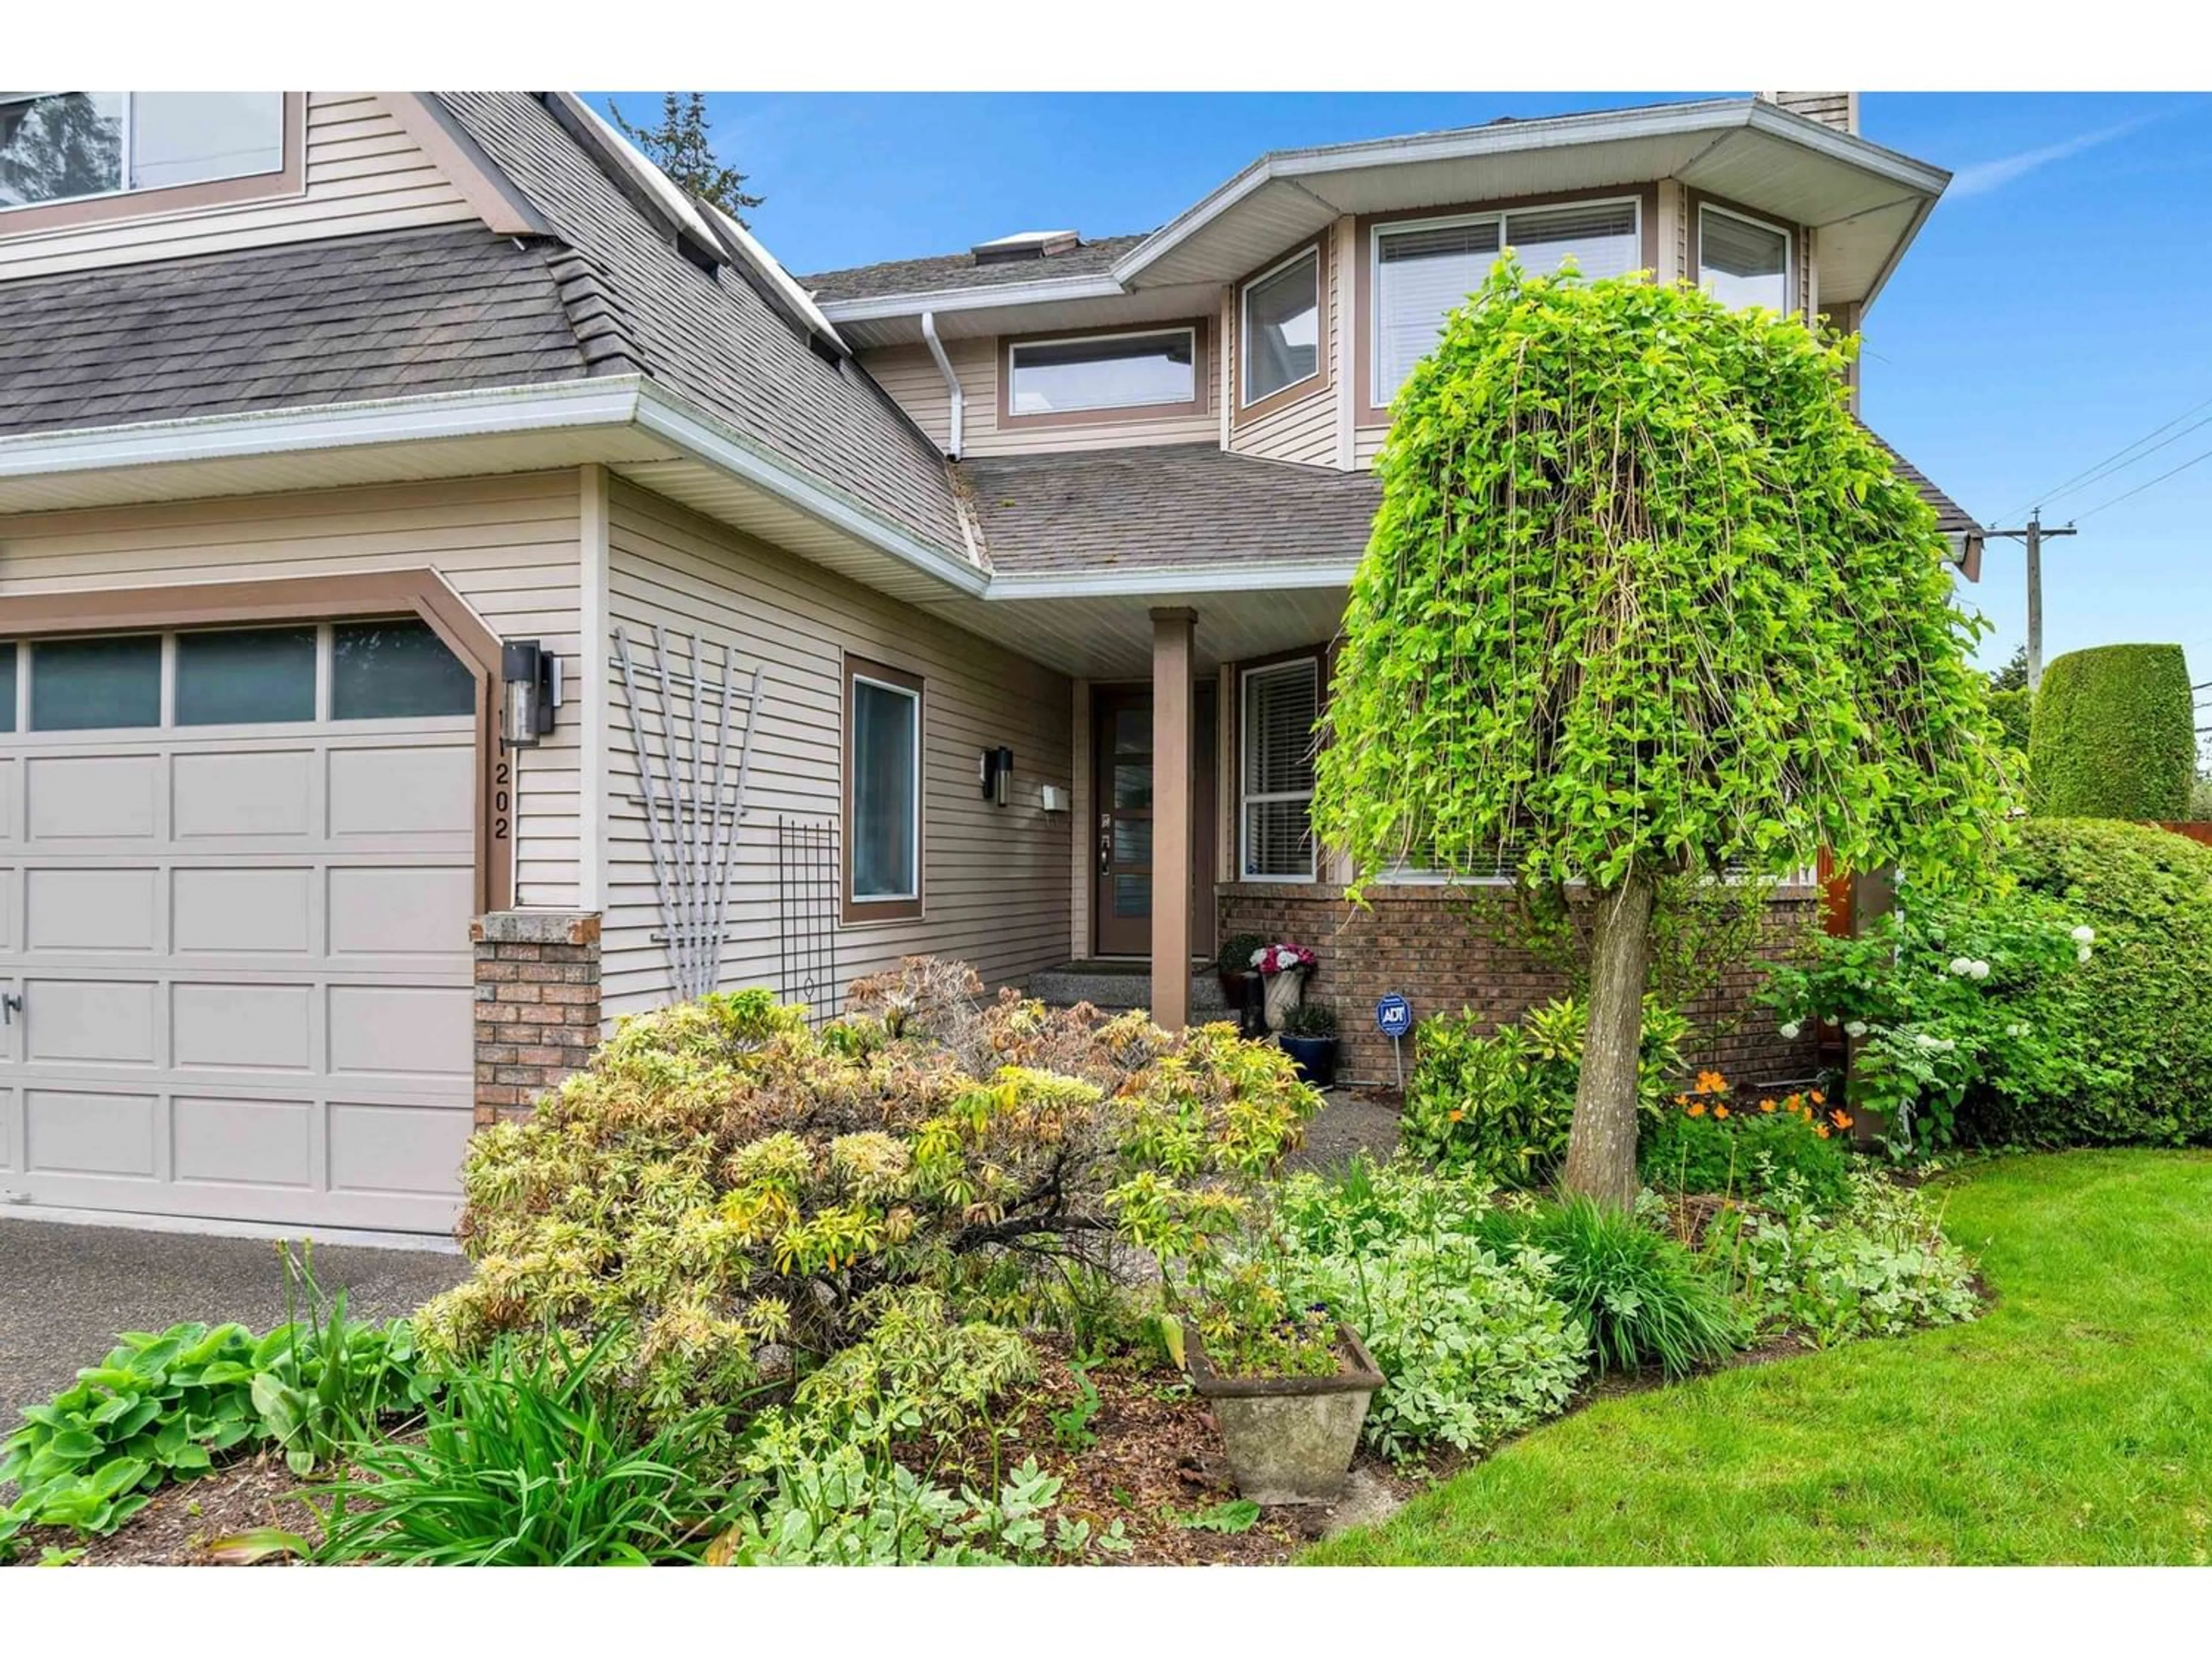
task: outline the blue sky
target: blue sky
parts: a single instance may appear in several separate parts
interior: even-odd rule
[[[2103,512],[2091,508],[2212,448],[2212,423],[2184,431],[2212,410],[2212,98],[2185,94],[1867,94],[1861,105],[1864,136],[1959,175],[1868,319],[1863,407],[1867,419],[1985,522],[2012,523],[2036,498],[2196,405],[2172,442],[2110,477],[2047,499],[2046,523],[2086,514],[2079,536],[2051,544],[2045,561],[2045,658],[2089,643],[2173,640],[2190,647],[2194,678],[2212,680],[2212,459]],[[751,221],[769,246],[795,273],[949,251],[1017,229],[1067,227],[1094,236],[1152,228],[1267,149],[1707,94],[1671,91],[1597,94],[713,94],[709,103],[718,145],[768,199]],[[2018,544],[1996,543],[1969,599],[1997,624],[1983,655],[1996,661],[2023,639],[2025,607]],[[656,112],[657,93],[619,95],[633,118]]]

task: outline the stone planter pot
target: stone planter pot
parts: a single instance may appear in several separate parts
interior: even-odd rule
[[[1293,969],[1264,976],[1264,1015],[1267,1029],[1272,1032],[1280,1032],[1290,1012],[1302,1001],[1304,974]]]
[[[1339,1323],[1340,1372],[1336,1376],[1273,1378],[1224,1378],[1213,1372],[1197,1331],[1183,1327],[1186,1364],[1195,1393],[1208,1402],[1223,1437],[1231,1474],[1242,1496],[1263,1504],[1331,1502],[1343,1489],[1372,1395],[1385,1382],[1356,1332]]]
[[[1283,1034],[1277,1039],[1280,1046],[1292,1059],[1302,1079],[1316,1087],[1328,1088],[1334,1080],[1340,1038],[1334,1036],[1304,1037]]]

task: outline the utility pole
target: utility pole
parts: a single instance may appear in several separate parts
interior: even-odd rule
[[[1985,538],[2016,538],[2025,542],[2027,592],[2027,688],[2032,696],[2039,688],[2043,663],[2041,555],[2043,539],[2047,538],[2067,537],[2079,533],[2071,523],[2062,528],[2045,528],[2041,525],[2039,506],[2031,514],[2026,526],[2014,529],[1990,529],[1984,532]]]

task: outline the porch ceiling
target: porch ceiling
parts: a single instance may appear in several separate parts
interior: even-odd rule
[[[948,621],[1074,677],[1095,680],[1146,679],[1152,674],[1153,607],[1188,607],[1196,613],[1193,657],[1196,669],[1209,673],[1225,662],[1253,659],[1334,640],[1347,599],[1348,570],[1316,569],[1304,574],[1278,573],[1277,581],[1311,580],[1315,585],[1228,592],[1185,585],[1120,594],[1024,599],[1002,597],[995,582],[990,599],[928,601],[922,606]]]

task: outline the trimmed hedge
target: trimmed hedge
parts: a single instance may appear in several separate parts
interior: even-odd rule
[[[2103,647],[2069,653],[2049,665],[2035,700],[2029,748],[2029,806],[2038,817],[2177,820],[2187,812],[2195,764],[2192,700],[2185,653],[2179,645],[2138,644]]]
[[[2017,1009],[2023,1020],[2065,1023],[2087,1058],[2112,1073],[2111,1084],[2066,1091],[2049,1098],[1969,1097],[1961,1112],[1965,1127],[1984,1142],[2063,1146],[2090,1144],[2212,1144],[2212,848],[2156,827],[2095,819],[2028,820],[2005,860],[2021,890],[2055,899],[2096,931],[2091,958],[2055,978]]]

